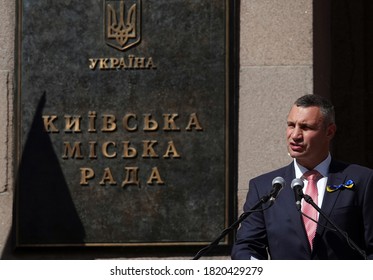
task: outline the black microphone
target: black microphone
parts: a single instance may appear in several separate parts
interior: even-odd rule
[[[300,211],[301,207],[301,200],[303,196],[303,192],[302,190],[304,186],[304,184],[303,180],[299,179],[300,178],[296,178],[292,180],[291,187],[293,189],[295,197],[297,210]]]
[[[274,202],[274,201],[277,197],[282,188],[285,186],[285,180],[281,177],[277,177],[273,179],[272,184],[273,189],[272,190],[269,195],[270,197],[270,202]]]
[[[243,221],[251,214],[258,211],[262,212],[272,206],[280,191],[285,185],[285,180],[281,177],[276,177],[272,182],[272,189],[269,194],[262,196],[259,200],[250,210],[245,212],[241,214],[238,220],[237,220],[227,228],[212,242],[207,246],[203,248],[194,256],[193,260],[196,260],[209,251],[215,246],[217,246],[222,238],[228,234],[231,231],[237,228],[242,221]],[[270,201],[269,205],[263,209],[257,209],[262,205]]]

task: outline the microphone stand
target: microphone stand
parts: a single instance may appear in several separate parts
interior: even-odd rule
[[[271,204],[265,209],[267,209],[273,205],[274,200],[269,194],[262,197],[249,211],[245,212],[240,216],[238,220],[237,220],[230,226],[223,231],[222,232],[216,239],[207,246],[202,249],[194,256],[193,260],[197,260],[202,256],[208,252],[219,243],[221,239],[234,229],[239,226],[240,223],[245,219],[259,207],[263,204],[270,200]]]
[[[307,203],[311,204],[322,216],[323,217],[344,237],[346,238],[346,240],[350,247],[351,247],[359,253],[364,259],[365,260],[367,259],[365,251],[364,251],[358,247],[358,245],[349,238],[348,234],[341,229],[330,219],[325,215],[321,209],[317,206],[309,195],[305,194],[303,194],[303,197]]]

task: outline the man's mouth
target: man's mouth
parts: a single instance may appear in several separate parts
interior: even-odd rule
[[[296,152],[300,152],[303,151],[303,146],[299,144],[291,142],[290,144],[289,142],[289,145],[292,151]]]

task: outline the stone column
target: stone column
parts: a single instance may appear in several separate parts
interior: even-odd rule
[[[13,192],[14,179],[12,163],[13,151],[13,106],[14,84],[14,74],[15,76],[14,66],[15,28],[16,19],[15,12],[15,1],[9,1],[1,0],[0,3],[0,87],[0,259],[8,241],[12,222]]]
[[[262,173],[282,166],[290,162],[286,149],[285,140],[286,117],[293,101],[300,96],[313,93],[313,57],[312,24],[313,0],[283,0],[279,1],[265,0],[245,0],[241,2],[240,74],[239,109],[238,199],[238,211],[241,212],[248,188],[248,180]]]

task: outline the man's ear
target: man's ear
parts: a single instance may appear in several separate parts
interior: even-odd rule
[[[337,128],[335,123],[332,123],[328,125],[327,130],[327,135],[330,140],[333,138],[336,132]]]

